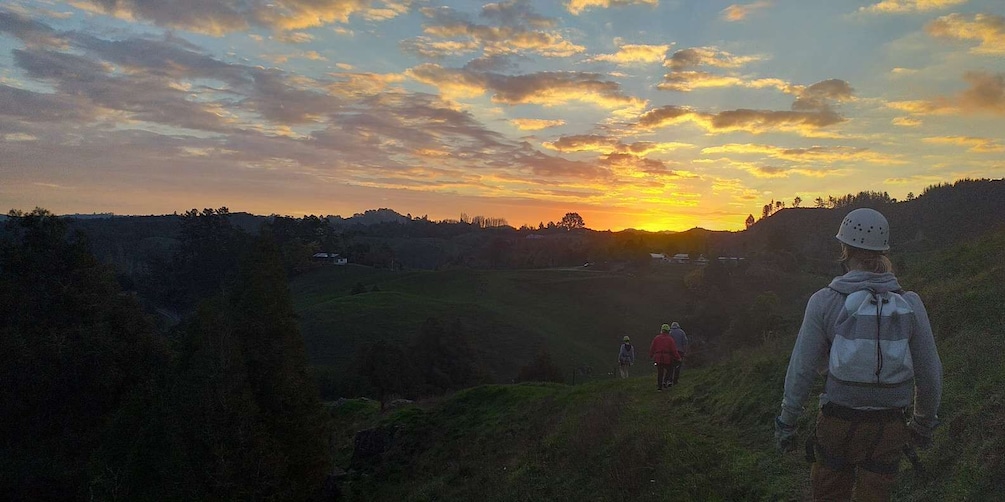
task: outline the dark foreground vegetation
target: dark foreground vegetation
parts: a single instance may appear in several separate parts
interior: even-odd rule
[[[303,500],[341,497],[351,500],[700,499],[704,500],[799,499],[804,493],[808,468],[797,455],[777,455],[769,438],[789,352],[807,296],[840,271],[834,262],[833,230],[848,208],[785,208],[766,215],[743,232],[594,232],[577,225],[516,229],[463,222],[433,222],[377,211],[364,223],[332,218],[256,217],[210,209],[173,216],[80,219],[58,218],[43,210],[10,213],[0,239],[0,444],[0,490],[10,499],[173,500]],[[923,455],[927,474],[907,472],[896,492],[901,500],[988,499],[1005,490],[1002,348],[1005,307],[1005,181],[970,180],[932,188],[910,201],[877,205],[891,220],[895,264],[905,286],[920,293],[928,306],[946,369],[946,394],[935,448]],[[681,386],[668,395],[653,391],[651,368],[641,361],[627,382],[610,377],[620,337],[627,334],[643,349],[660,323],[678,320],[695,342]],[[709,257],[709,266],[669,264],[650,258],[649,252]],[[350,257],[346,267],[311,261],[318,250]]]

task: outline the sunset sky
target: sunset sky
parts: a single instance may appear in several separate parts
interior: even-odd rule
[[[902,199],[935,183],[1005,176],[1005,3],[1001,0],[764,1],[578,0],[478,2],[467,0],[73,0],[68,2],[3,0],[0,13],[0,210],[44,207],[56,213],[162,214],[219,206],[257,214],[344,215],[382,207],[433,219],[458,219],[462,213],[504,219],[514,226],[557,220],[574,210],[594,229],[684,230],[695,226],[734,231],[772,199],[812,206],[814,198],[872,189]]]

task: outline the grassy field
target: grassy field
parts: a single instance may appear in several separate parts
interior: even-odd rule
[[[752,350],[735,354],[730,360],[702,368],[685,370],[678,388],[656,393],[652,366],[637,365],[630,380],[598,379],[581,385],[531,384],[482,386],[381,414],[373,402],[353,401],[332,411],[336,434],[336,464],[354,469],[342,487],[347,500],[800,500],[806,498],[809,469],[800,452],[782,455],[774,450],[771,434],[794,332]],[[932,319],[945,370],[945,388],[935,446],[920,454],[927,469],[924,475],[906,466],[894,496],[898,500],[993,500],[1005,492],[1005,400],[1005,367],[1001,354],[1005,353],[1005,262],[1005,234],[998,234],[939,254],[906,257],[902,284],[922,294]],[[374,427],[394,432],[390,448],[377,463],[351,466],[352,435],[355,430]],[[438,280],[427,287],[449,298],[458,298],[456,286],[475,287],[477,280],[458,276],[454,285]],[[580,280],[571,272],[555,271],[544,287],[564,291]],[[487,288],[519,288],[536,277],[528,272],[513,272],[511,281],[489,281]],[[397,291],[389,274],[383,281],[400,294],[419,296],[420,281],[405,278]],[[804,435],[814,415],[808,411],[798,424]],[[484,311],[505,312],[506,308],[486,299]],[[551,296],[529,294],[529,304]],[[533,311],[532,316],[545,316],[547,308]],[[551,299],[550,308],[560,308],[560,300]]]
[[[507,382],[542,349],[549,351],[558,365],[567,371],[570,382],[573,368],[591,368],[595,378],[613,371],[621,336],[628,335],[646,348],[662,323],[671,321],[683,308],[685,297],[680,291],[685,268],[667,267],[637,275],[580,269],[497,271],[465,270],[398,272],[361,267],[327,267],[293,281],[291,288],[311,364],[337,371],[348,369],[359,346],[380,339],[404,343],[413,338],[426,317],[436,317],[446,325],[458,320],[495,382]],[[351,295],[350,291],[357,282],[377,291]]]

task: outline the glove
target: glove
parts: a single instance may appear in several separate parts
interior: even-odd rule
[[[775,422],[775,434],[776,446],[782,453],[793,451],[796,446],[796,426],[783,423],[780,418],[776,417]]]
[[[915,446],[922,450],[928,450],[933,444],[933,428],[921,424],[915,419],[913,419],[908,422],[907,426],[911,436],[911,439]]]

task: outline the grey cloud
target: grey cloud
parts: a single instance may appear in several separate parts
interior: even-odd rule
[[[110,74],[107,66],[80,56],[46,50],[26,49],[15,49],[13,53],[16,63],[28,72],[30,77],[52,81],[59,90],[67,95],[83,98],[100,107],[131,113],[136,119],[190,128],[220,131],[229,128],[218,115],[210,112],[201,104],[187,101],[183,92],[168,87],[158,79],[140,76],[115,77]]]
[[[0,10],[0,33],[7,33],[20,39],[28,45],[40,45],[57,46],[63,43],[62,36],[50,27],[44,24],[10,11]]]
[[[495,92],[495,99],[501,102],[514,104],[525,102],[531,97],[538,94],[543,90],[549,90],[589,91],[616,101],[630,102],[630,98],[621,93],[620,85],[616,82],[601,80],[602,75],[593,73],[573,72],[539,72],[533,74],[510,76],[495,74],[487,74],[487,83]]]
[[[203,53],[197,51],[196,47],[177,37],[171,37],[160,40],[137,38],[113,41],[82,35],[76,35],[72,38],[78,47],[90,51],[108,61],[134,69],[139,69],[148,74],[178,79],[187,78],[204,78],[221,80],[231,85],[241,85],[249,82],[248,68],[219,61]]]
[[[424,24],[424,30],[427,35],[445,40],[466,38],[467,42],[453,42],[454,46],[461,43],[465,50],[481,49],[487,54],[533,52],[547,56],[567,56],[585,50],[565,40],[559,33],[547,30],[555,25],[554,20],[537,15],[530,4],[524,1],[508,1],[487,4],[480,15],[494,24],[480,24],[472,20],[470,16],[449,7],[427,7],[419,10],[430,21]],[[447,51],[441,43],[432,42],[424,36],[400,43],[405,50],[427,57],[444,57]]]
[[[325,93],[308,90],[292,88],[286,81],[285,74],[277,70],[256,70],[252,72],[253,90],[248,98],[242,102],[258,112],[267,120],[284,124],[296,124],[317,121],[320,117],[337,111],[340,105],[340,101]]]
[[[74,121],[88,119],[93,116],[93,108],[73,97],[61,94],[39,93],[0,84],[0,115],[17,118],[21,120],[33,122],[47,122]]]
[[[673,176],[677,174],[674,171],[668,168],[665,163],[659,160],[647,158],[641,158],[636,155],[625,153],[614,152],[602,157],[601,162],[606,165],[630,165],[646,173],[666,176],[668,175]]]
[[[500,72],[508,70],[515,69],[516,65],[513,61],[513,56],[509,55],[493,55],[491,56],[486,56],[474,59],[465,64],[463,70],[478,72]]]
[[[217,36],[232,32],[245,30],[252,26],[258,26],[278,31],[287,31],[320,26],[346,20],[351,15],[364,12],[374,3],[370,0],[86,0],[108,14],[113,15],[125,14],[150,21],[159,26],[204,33]]]
[[[813,84],[799,92],[796,99],[792,105],[792,109],[797,111],[814,110],[829,110],[829,101],[845,101],[852,98],[854,90],[846,81],[838,79],[830,79]]]
[[[219,35],[223,33],[247,29],[256,8],[262,8],[261,2],[255,0],[238,2],[226,0],[89,0],[107,13],[127,12],[137,17],[149,20],[160,26],[183,29]]]
[[[496,21],[501,25],[506,26],[518,27],[526,25],[537,28],[552,28],[556,23],[554,19],[541,16],[535,13],[531,4],[525,0],[508,0],[500,2],[487,4],[483,7],[481,15],[485,18]]]
[[[107,67],[91,59],[78,55],[42,49],[14,49],[12,52],[15,63],[27,72],[28,76],[38,79],[53,79],[63,81],[75,80],[90,81],[104,77],[109,72]]]
[[[671,120],[695,113],[688,108],[672,105],[668,105],[645,112],[640,118],[639,124],[645,127],[650,127],[658,125],[664,121]]]
[[[595,181],[610,179],[611,175],[609,169],[590,163],[570,160],[555,156],[549,156],[539,152],[535,152],[519,159],[519,161],[530,168],[533,174],[550,178],[556,177],[580,179]]]
[[[674,70],[681,70],[693,67],[699,66],[705,59],[703,55],[693,48],[689,48],[676,51],[668,60],[668,65]]]
[[[964,78],[971,86],[960,94],[958,99],[960,107],[967,111],[988,111],[1005,115],[1005,73],[995,74],[984,72],[973,71],[965,73]]]

